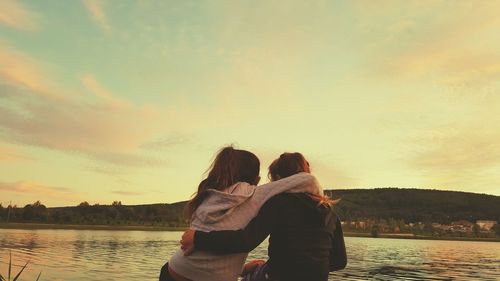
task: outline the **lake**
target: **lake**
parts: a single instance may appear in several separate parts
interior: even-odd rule
[[[12,254],[16,273],[25,262],[29,260],[30,264],[19,280],[35,280],[38,273],[42,271],[41,280],[49,281],[66,280],[70,281],[149,280],[157,280],[160,268],[177,248],[182,232],[127,231],[57,230],[22,230],[0,229],[0,273],[6,274],[10,250]],[[331,275],[330,280],[500,280],[500,243],[490,242],[475,242],[369,238],[346,237],[346,243],[349,259],[347,269]],[[267,243],[264,243],[251,253],[251,258],[267,258]]]

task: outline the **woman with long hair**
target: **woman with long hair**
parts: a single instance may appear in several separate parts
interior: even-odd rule
[[[343,235],[340,221],[330,206],[336,202],[321,194],[312,194],[306,193],[282,194],[276,195],[264,204],[255,218],[243,229],[235,231],[217,231],[207,232],[190,230],[186,231],[181,242],[183,248],[186,254],[200,250],[223,254],[246,252],[251,251],[270,235],[268,252],[269,258],[267,262],[253,262],[246,265],[248,269],[244,281],[284,280],[289,281],[327,281],[329,272],[345,268],[347,259]],[[284,153],[269,166],[269,178],[275,182],[292,177],[303,172],[310,173],[310,166],[301,153]]]
[[[285,192],[296,193],[306,192],[318,196],[323,196],[322,190],[315,178],[308,173],[302,173],[266,184],[258,186],[260,166],[259,160],[253,153],[228,146],[219,151],[208,171],[207,177],[199,183],[197,192],[187,205],[187,213],[191,229],[202,231],[237,230],[245,227],[251,219],[255,217],[264,203],[274,195]],[[235,281],[242,272],[247,253],[239,253],[222,255],[204,251],[198,251],[192,255],[184,256],[182,249],[178,249],[162,269],[160,275],[160,281],[168,280],[183,281],[193,280],[210,281]]]

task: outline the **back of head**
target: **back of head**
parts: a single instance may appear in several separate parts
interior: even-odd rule
[[[296,152],[294,153],[285,153],[281,154],[279,158],[273,161],[269,168],[268,176],[270,180],[275,181],[301,172],[305,172],[310,173],[310,167],[308,162],[305,158],[301,153]]]
[[[268,178],[272,181],[274,181],[291,176],[302,172],[311,173],[310,164],[301,153],[296,152],[292,153],[285,153],[281,154],[279,158],[273,161],[269,167]],[[338,200],[332,200],[326,196],[319,196],[310,194],[310,197],[314,200],[323,205],[330,205],[334,204],[338,202]]]
[[[199,183],[197,192],[187,206],[187,215],[190,219],[195,210],[196,210],[206,197],[206,191],[210,189],[222,190],[238,182],[246,182],[252,184],[257,184],[259,178],[260,168],[260,162],[256,155],[248,151],[236,149],[230,145],[221,149],[217,154],[211,165],[207,171],[207,177]]]

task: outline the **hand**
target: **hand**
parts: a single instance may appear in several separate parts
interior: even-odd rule
[[[180,242],[181,246],[181,248],[183,251],[185,256],[187,256],[194,252],[194,236],[196,231],[191,229],[185,231]]]
[[[251,273],[259,266],[267,262],[264,260],[259,259],[257,260],[253,260],[250,262],[244,265],[243,270],[241,274],[243,276]]]

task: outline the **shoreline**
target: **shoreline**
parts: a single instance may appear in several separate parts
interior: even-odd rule
[[[344,233],[344,237],[353,237],[372,238],[376,239],[380,238],[385,239],[383,238],[396,239],[402,239],[425,240],[430,240],[453,241],[466,241],[487,242],[500,242],[500,238],[487,238],[465,237],[440,237],[430,236],[416,235],[405,233],[382,233],[377,236],[379,237],[372,237],[370,233],[345,232]]]
[[[185,231],[187,227],[150,226],[130,225],[86,225],[64,224],[25,223],[8,223],[2,222],[0,225],[0,229],[40,230],[46,230],[50,229],[57,230],[95,230],[118,231]],[[403,239],[430,240],[461,241],[497,242],[500,242],[500,238],[484,238],[462,237],[441,237],[425,236],[402,233],[382,233],[376,238]],[[373,238],[370,233],[350,232],[344,232],[344,237],[352,237]]]
[[[9,229],[32,230],[45,230],[49,229],[60,230],[95,230],[118,231],[185,231],[188,227],[178,227],[156,226],[127,225],[87,225],[65,224],[55,224],[33,223],[8,223],[2,222],[0,225],[0,229]]]

